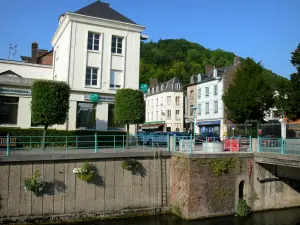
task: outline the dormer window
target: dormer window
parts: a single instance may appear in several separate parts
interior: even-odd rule
[[[154,94],[155,93],[154,86],[152,89],[152,94]]]
[[[180,90],[180,83],[175,83],[175,90]]]
[[[159,86],[156,86],[156,92],[159,92]]]
[[[99,44],[100,34],[95,33],[91,32],[88,32],[88,42],[87,49],[90,50],[95,51],[99,51]]]
[[[164,89],[164,84],[161,84],[161,91],[165,90]]]

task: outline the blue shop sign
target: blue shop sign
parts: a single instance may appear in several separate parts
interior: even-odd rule
[[[220,125],[220,121],[219,120],[217,121],[211,121],[197,122],[196,124],[197,126],[212,125]]]
[[[31,90],[29,89],[23,89],[7,88],[3,88],[1,86],[0,90],[0,93],[10,94],[23,95],[31,95]]]

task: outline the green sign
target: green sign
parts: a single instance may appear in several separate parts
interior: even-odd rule
[[[148,84],[140,84],[140,88],[139,88],[142,92],[147,93],[148,91]]]
[[[165,124],[165,121],[154,121],[152,122],[145,122],[144,125],[148,125],[157,124]]]
[[[99,95],[95,93],[91,93],[90,96],[90,101],[93,102],[98,102],[99,98]]]

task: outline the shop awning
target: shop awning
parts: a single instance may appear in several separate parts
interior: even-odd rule
[[[146,130],[147,129],[156,129],[162,126],[164,126],[164,124],[143,124],[142,127],[142,129]]]
[[[216,121],[209,121],[197,122],[196,124],[197,126],[206,125],[220,125],[220,121],[218,120]]]

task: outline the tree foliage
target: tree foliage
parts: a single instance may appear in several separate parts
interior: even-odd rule
[[[292,54],[291,61],[292,65],[298,69],[299,72],[300,64],[300,44],[299,42],[298,46],[295,51],[290,54]]]
[[[45,125],[45,131],[49,125],[60,124],[64,124],[66,120],[69,108],[70,86],[63,82],[54,81],[38,80],[33,83],[32,90],[32,100],[31,105],[32,117],[32,121],[36,124]]]
[[[274,89],[272,89],[270,84],[269,84],[264,76],[264,69],[260,62],[256,63],[253,59],[247,58],[242,63],[241,68],[237,70],[235,78],[233,82],[230,86],[226,94],[224,94],[223,99],[229,119],[236,123],[243,123],[250,120],[262,121],[264,117],[266,112],[274,105]]]
[[[214,50],[210,50],[196,43],[190,42],[184,39],[168,39],[166,40],[160,40],[156,42],[141,43],[141,51],[140,74],[140,83],[148,83],[151,77],[156,78],[161,82],[166,81],[176,76],[184,84],[189,84],[190,76],[205,72],[205,65],[214,65],[217,67],[227,66],[233,64],[234,55],[233,53],[224,51],[220,49]]]
[[[117,91],[115,98],[115,103],[114,116],[116,123],[121,124],[139,124],[144,122],[145,118],[145,105],[143,93],[141,91],[132,89],[121,89]]]

